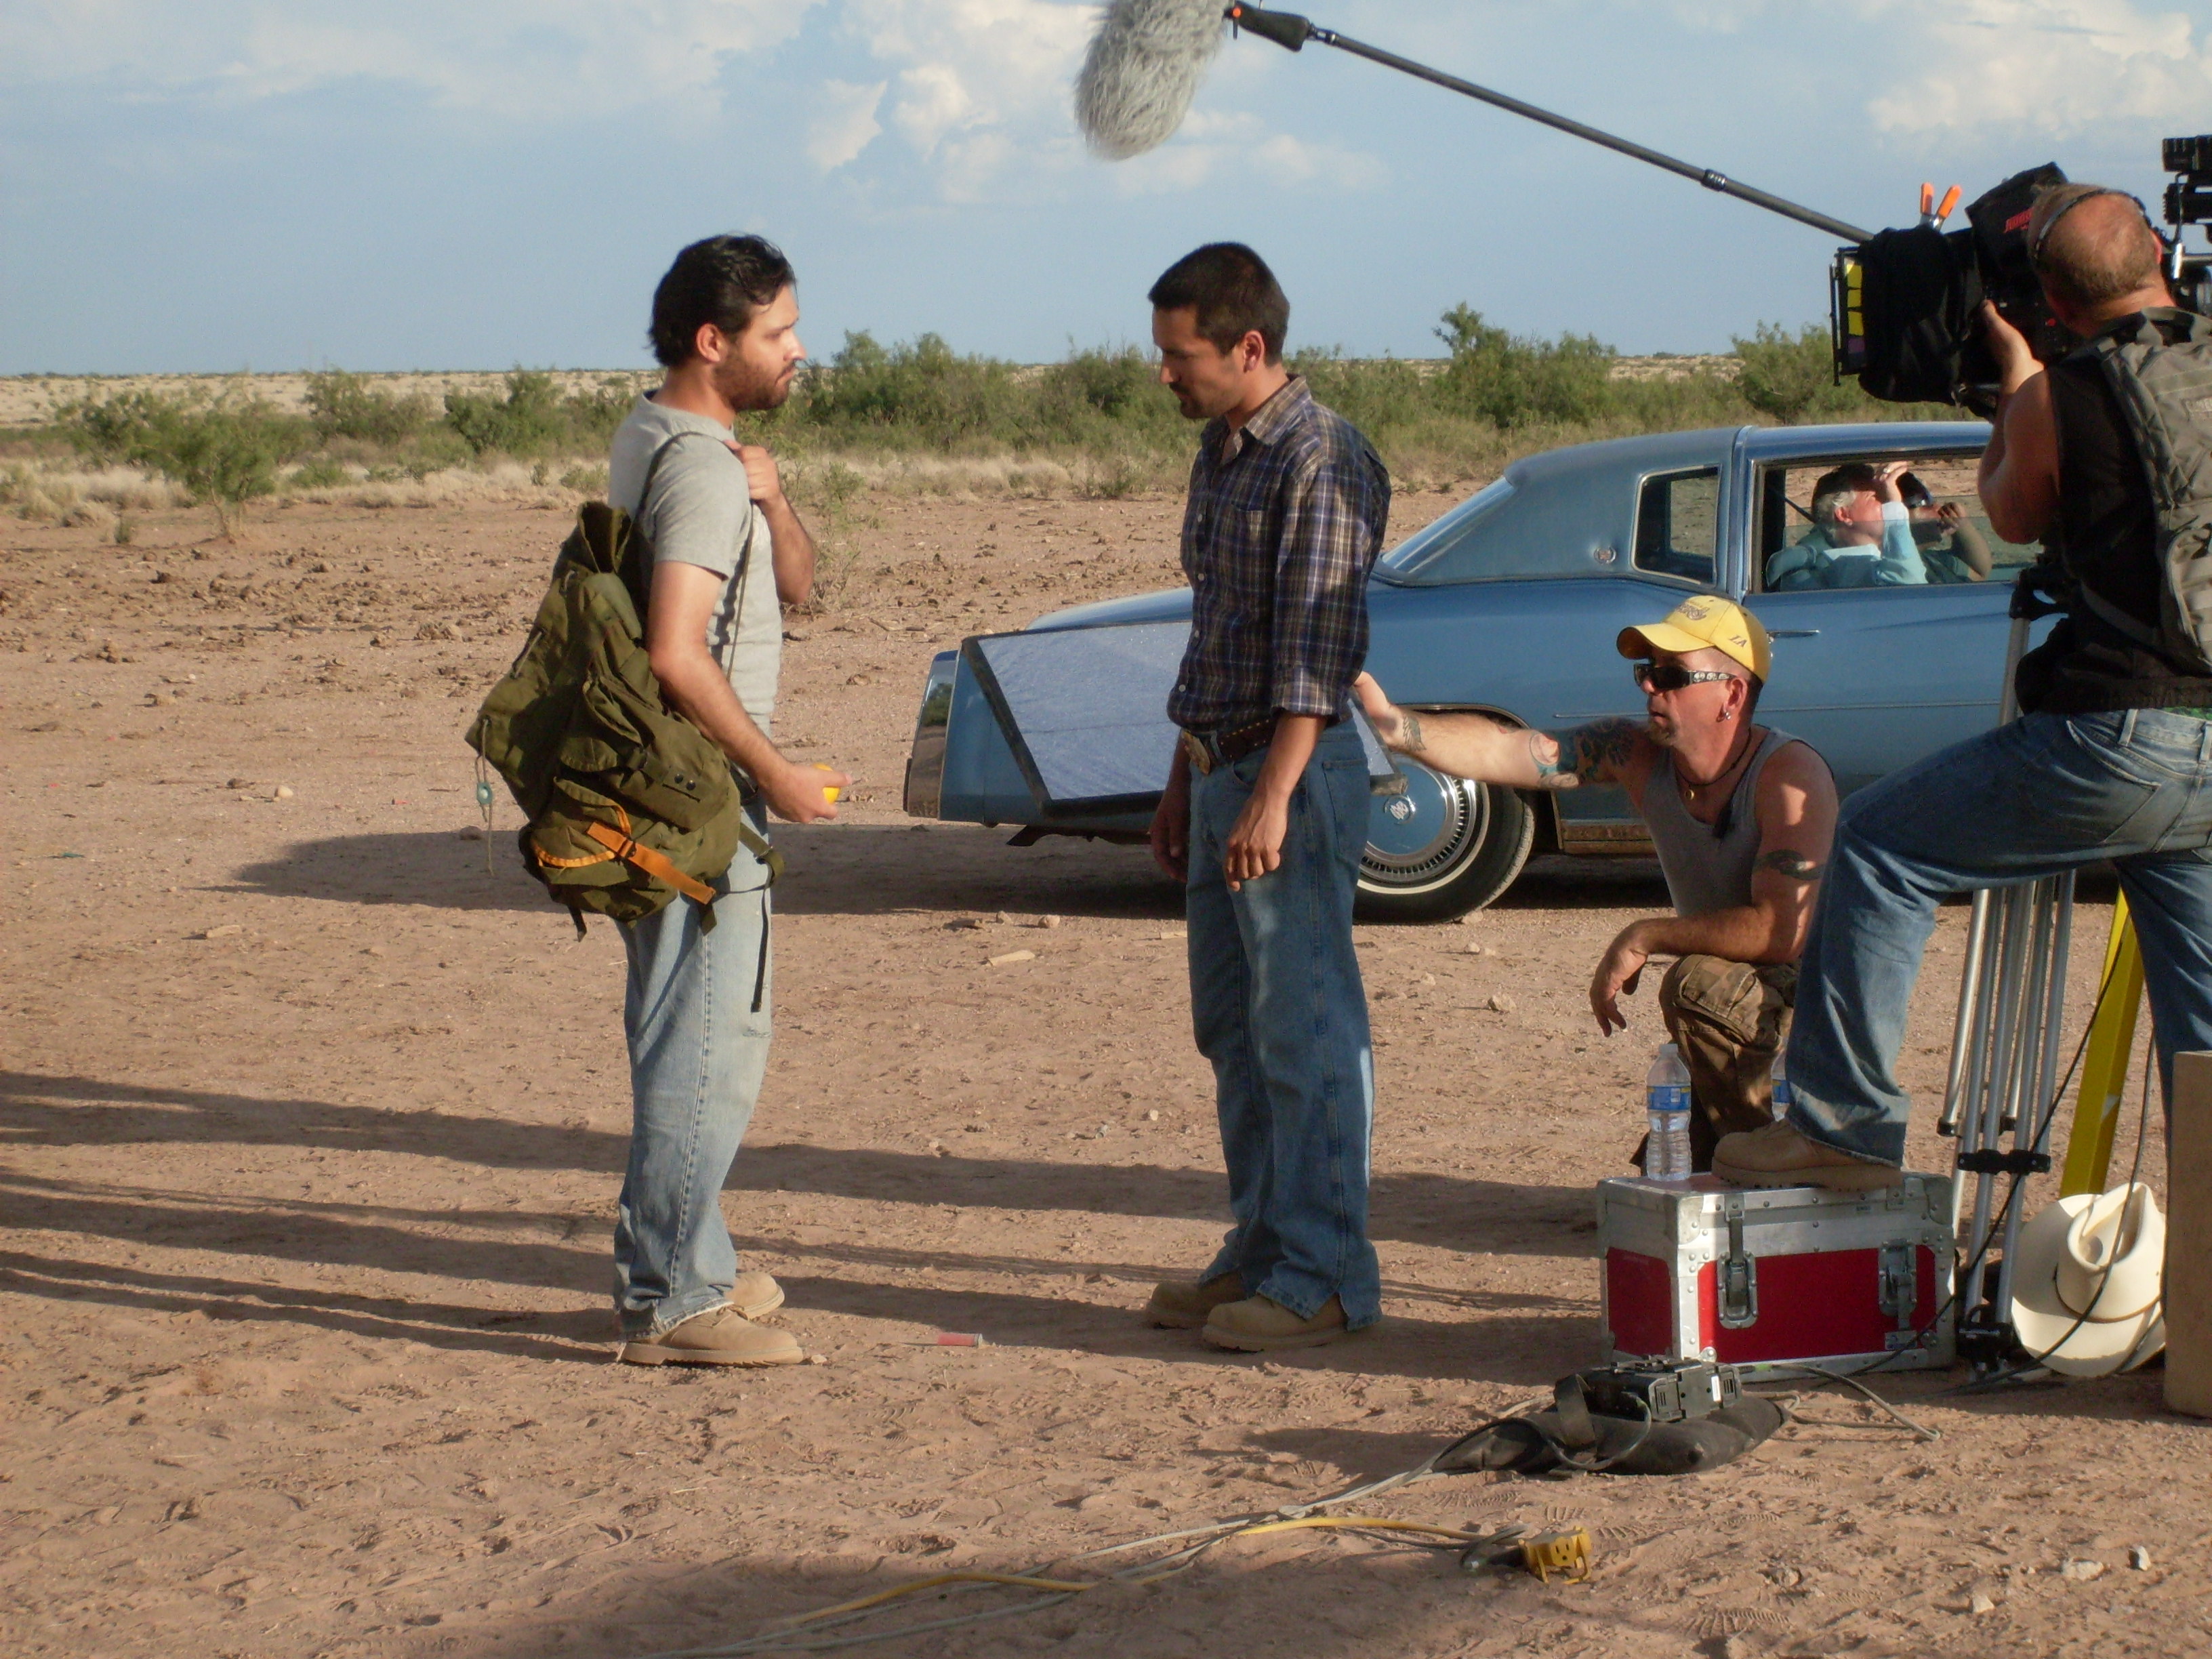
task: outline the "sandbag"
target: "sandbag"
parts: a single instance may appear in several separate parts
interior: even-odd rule
[[[1431,1465],[1441,1474],[1491,1470],[1540,1475],[1564,1468],[1616,1474],[1685,1475],[1721,1467],[1763,1443],[1786,1419],[1779,1405],[1764,1397],[1746,1397],[1737,1403],[1700,1417],[1657,1424],[1592,1413],[1587,1416],[1595,1443],[1574,1445],[1558,1410],[1546,1410],[1489,1425],[1451,1447]]]

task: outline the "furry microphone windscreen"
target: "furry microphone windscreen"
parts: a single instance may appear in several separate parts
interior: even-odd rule
[[[1188,110],[1206,67],[1221,44],[1225,29],[1225,0],[1114,0],[1106,9],[1076,83],[1075,112],[1094,152],[1109,159],[1127,159],[1154,148],[1173,135]]]

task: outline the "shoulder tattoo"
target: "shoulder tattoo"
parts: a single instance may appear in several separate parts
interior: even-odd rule
[[[1617,774],[1625,769],[1632,756],[1641,729],[1632,720],[1616,718],[1598,721],[1575,730],[1570,736],[1572,757],[1571,770],[1581,780],[1594,781],[1607,772]]]
[[[1757,867],[1772,871],[1791,880],[1802,883],[1810,883],[1817,878],[1821,866],[1819,862],[1791,849],[1778,848],[1759,856],[1756,861]]]

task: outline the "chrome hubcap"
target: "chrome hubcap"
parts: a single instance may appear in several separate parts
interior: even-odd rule
[[[1401,757],[1398,764],[1407,782],[1404,794],[1372,798],[1366,846],[1361,858],[1361,881],[1370,888],[1401,891],[1432,886],[1455,874],[1480,843],[1488,828],[1487,800],[1481,786],[1441,775]]]

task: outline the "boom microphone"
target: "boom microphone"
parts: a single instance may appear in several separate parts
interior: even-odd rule
[[[1094,152],[1110,160],[1127,159],[1155,148],[1172,135],[1186,115],[1206,67],[1219,46],[1225,27],[1225,0],[1111,0],[1090,46],[1075,88],[1075,112]]]
[[[1154,148],[1171,136],[1188,111],[1204,70],[1219,46],[1224,21],[1296,53],[1310,41],[1326,45],[1646,162],[1725,194],[1856,244],[1869,240],[1870,232],[1734,179],[1717,170],[1695,165],[1319,26],[1299,15],[1265,8],[1249,0],[1111,0],[1091,43],[1076,86],[1076,112],[1094,151],[1109,159],[1125,159]]]

